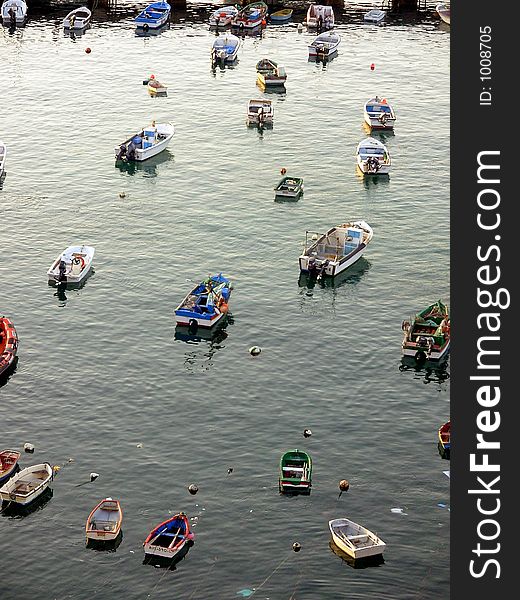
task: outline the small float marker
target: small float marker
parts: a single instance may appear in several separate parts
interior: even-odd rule
[[[306,438],[311,436],[312,435],[312,431],[309,429],[305,429],[303,432],[304,437]]]
[[[195,484],[190,484],[188,488],[189,493],[193,495],[195,495],[198,491],[198,486]]]
[[[254,346],[249,349],[249,353],[253,356],[258,356],[261,352],[261,348],[257,346]]]
[[[295,552],[299,552],[301,549],[301,544],[298,542],[294,542],[292,546],[293,551]]]
[[[90,482],[92,482],[98,478],[99,476],[99,474],[94,472],[91,472],[90,475]]]
[[[91,53],[91,48],[89,47],[88,46],[85,50],[86,53],[89,54]]]
[[[24,451],[28,453],[34,453],[35,448],[33,444],[27,443],[25,443],[24,446]]]
[[[349,480],[344,479],[339,482],[339,486],[338,486],[340,490],[340,494],[339,494],[338,498],[342,496],[340,495],[344,492],[348,491],[350,485],[348,481]]]
[[[371,63],[370,68],[372,71],[375,70],[375,64],[373,63]]]

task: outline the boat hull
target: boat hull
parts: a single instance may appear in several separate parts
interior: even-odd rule
[[[409,356],[417,359],[422,357],[419,355],[424,355],[422,358],[433,361],[440,361],[448,354],[450,347],[450,339],[439,349],[433,349],[430,353],[426,346],[421,346],[412,342],[407,341],[403,342],[402,349],[402,354],[405,356]]]
[[[197,326],[209,329],[215,326],[225,315],[225,313],[221,312],[218,314],[212,315],[205,318],[200,315],[188,315],[178,314],[182,311],[175,311],[176,323],[181,326],[192,326],[195,321]]]
[[[335,277],[357,262],[363,255],[367,246],[359,247],[357,251],[342,261],[330,261],[322,274]],[[310,256],[302,255],[299,258],[300,271],[306,273],[310,272],[308,267]]]
[[[337,535],[334,533],[332,533],[332,538],[337,547],[344,552],[349,556],[354,559],[360,559],[383,554],[384,548],[385,547],[377,546],[367,548],[357,549],[353,549],[347,544]]]
[[[13,323],[6,317],[2,317],[0,320],[0,331],[2,331],[4,340],[5,340],[0,347],[2,351],[0,354],[0,376],[8,372],[16,357],[18,346],[18,338],[16,330]]]
[[[0,489],[0,499],[7,502],[12,502],[21,506],[27,506],[35,501],[39,496],[43,494],[48,487],[52,479],[52,467],[47,463],[40,465],[45,472],[45,478],[31,490],[27,492],[22,492],[18,490],[18,481],[22,480],[29,468],[24,469],[20,471],[5,484]]]
[[[282,77],[273,75],[266,75],[262,73],[257,73],[257,81],[265,87],[275,87],[284,86],[287,78],[286,75]]]
[[[370,117],[365,111],[365,115],[364,119],[368,126],[373,130],[394,130],[395,120],[397,119],[391,117],[387,119],[384,125],[381,122],[377,117]]]
[[[338,51],[339,43],[333,46],[323,49],[317,48],[316,46],[308,45],[309,57],[328,57],[334,54]]]

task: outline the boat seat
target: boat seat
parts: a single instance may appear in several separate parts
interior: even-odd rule
[[[369,541],[368,540],[368,536],[365,534],[361,534],[357,535],[347,536],[350,541],[356,543],[360,543]]]

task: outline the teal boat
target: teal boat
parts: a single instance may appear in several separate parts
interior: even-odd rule
[[[311,458],[306,452],[296,449],[285,452],[280,459],[279,476],[279,489],[281,493],[310,493],[312,472],[312,462]]]

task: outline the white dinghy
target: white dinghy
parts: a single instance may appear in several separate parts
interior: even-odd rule
[[[311,4],[308,9],[306,18],[306,22],[308,29],[316,28],[321,30],[332,29],[334,26],[334,12],[332,7],[327,5],[321,5]]]
[[[11,502],[25,506],[31,503],[47,489],[53,477],[53,469],[49,463],[43,463],[31,466],[21,470],[4,484],[0,489],[0,496],[1,500]]]
[[[4,172],[5,164],[7,153],[7,148],[5,144],[0,139],[0,176],[1,178]]]
[[[11,25],[24,25],[27,19],[28,7],[24,0],[5,0],[2,5],[1,9],[1,13],[3,24],[8,26]]]
[[[224,6],[216,9],[211,15],[209,21],[210,27],[222,27],[229,26],[234,18],[238,13],[238,9],[234,6]]]
[[[384,20],[386,15],[386,11],[377,9],[373,9],[369,11],[364,15],[364,21],[368,23],[379,23]]]
[[[174,134],[174,126],[170,123],[158,123],[152,122],[152,125],[144,128],[121,144],[120,146],[115,148],[115,152],[116,160],[136,161],[141,162],[158,154],[167,148]]]
[[[386,98],[381,99],[377,96],[370,99],[365,103],[364,110],[364,120],[371,129],[378,130],[393,130],[396,118],[395,113],[391,105],[387,102]]]
[[[391,163],[390,156],[386,147],[383,143],[371,137],[369,137],[359,143],[357,149],[357,166],[364,175],[385,175],[389,174]]]
[[[76,30],[80,30],[84,29],[90,25],[91,19],[91,11],[86,7],[80,7],[73,10],[67,14],[63,21],[63,26],[65,29]]]
[[[313,42],[308,47],[309,53],[309,57],[328,57],[332,55],[336,52],[341,41],[341,38],[339,34],[335,32],[324,32],[317,36]]]
[[[303,251],[299,258],[299,264],[301,272],[306,272],[321,279],[324,275],[335,276],[341,273],[360,259],[373,237],[373,231],[370,225],[363,220],[353,220],[331,228],[324,234],[307,231]],[[309,235],[312,236],[309,241]]]
[[[329,521],[329,527],[334,543],[343,551],[354,559],[360,559],[380,555],[384,552],[386,545],[378,536],[366,528],[346,518],[342,518]]]
[[[59,255],[52,264],[47,273],[49,283],[78,283],[85,279],[91,268],[94,254],[96,248],[89,246],[84,245],[80,246],[69,246]]]

